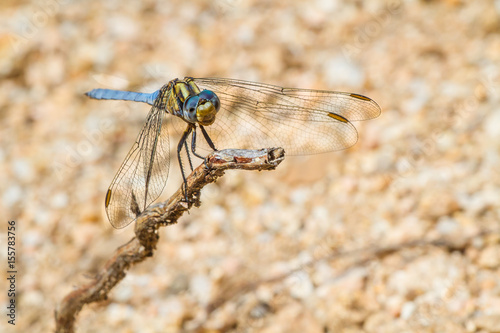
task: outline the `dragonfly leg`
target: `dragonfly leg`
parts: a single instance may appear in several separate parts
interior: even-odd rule
[[[217,151],[214,144],[206,131],[202,125],[199,125],[200,128],[205,139],[211,148],[215,151]]]
[[[217,151],[213,142],[206,131],[202,125],[199,125],[199,126],[204,137],[206,141],[209,145],[214,151]],[[197,154],[195,151],[196,132],[196,128],[193,132],[192,151],[196,156],[204,159],[204,163],[206,168],[208,168],[207,161],[207,159]]]
[[[186,142],[187,137],[188,137],[192,130],[192,126],[190,123],[186,129],[183,134],[179,142],[177,149],[177,154],[180,167],[183,180],[183,189],[185,197],[186,202],[190,202],[188,201],[187,188],[187,181],[186,177],[182,163],[181,154],[182,149],[184,146]],[[188,156],[189,158],[189,150],[186,150]]]
[[[187,140],[184,143],[184,147],[188,157],[188,160],[191,171],[194,171],[193,166],[190,154],[189,153],[188,145]]]
[[[191,148],[194,155],[204,160],[205,169],[206,168],[208,169],[207,159],[204,157],[196,153],[195,148],[196,150],[196,128],[194,128],[192,135],[192,146]],[[213,144],[213,143],[204,129],[200,124],[200,127],[205,138],[212,149],[216,150]]]
[[[205,159],[205,157],[200,155],[197,153],[196,152],[196,127],[195,127],[192,132],[192,136],[191,149],[192,153],[197,157],[201,159]]]

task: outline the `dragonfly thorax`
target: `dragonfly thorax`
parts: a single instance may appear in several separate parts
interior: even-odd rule
[[[214,92],[207,90],[203,90],[203,91],[186,99],[183,106],[183,116],[185,120],[191,123],[198,123],[204,126],[211,125],[215,120],[215,116],[220,108],[220,102],[217,96]]]

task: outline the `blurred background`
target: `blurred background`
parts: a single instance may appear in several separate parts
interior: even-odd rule
[[[372,98],[383,108],[380,118],[356,124],[360,139],[353,149],[308,157],[289,157],[273,172],[232,171],[202,191],[202,206],[183,215],[178,224],[161,229],[159,245],[154,257],[129,270],[125,279],[114,288],[108,301],[84,307],[77,320],[78,332],[185,332],[500,332],[500,172],[500,1],[421,0],[343,1],[329,0],[275,2],[258,0],[172,1],[4,1],[0,3],[0,210],[2,214],[1,244],[5,244],[8,219],[17,221],[18,299],[17,326],[8,326],[4,315],[0,324],[2,332],[46,332],[54,330],[54,310],[65,295],[97,273],[116,248],[133,237],[133,226],[120,230],[112,229],[104,213],[104,197],[108,186],[143,125],[149,108],[146,104],[89,100],[82,94],[96,87],[152,92],[173,78],[214,76],[265,82],[282,86],[355,92]],[[176,159],[172,159],[168,184],[160,200],[167,198],[182,184]],[[0,280],[2,309],[8,304],[6,279]],[[0,254],[3,263],[7,263],[5,248]],[[376,251],[391,246],[393,251]]]

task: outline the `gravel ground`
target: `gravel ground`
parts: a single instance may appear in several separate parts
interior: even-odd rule
[[[139,103],[92,101],[82,94],[96,87],[153,91],[175,77],[229,77],[295,87],[356,92],[372,97],[383,108],[380,118],[356,124],[361,138],[353,149],[308,157],[287,157],[275,172],[233,171],[202,191],[202,206],[183,216],[177,225],[162,228],[156,256],[130,270],[105,301],[85,307],[77,319],[78,332],[172,332],[196,330],[202,332],[500,332],[500,152],[500,1],[342,1],[330,0],[276,2],[243,0],[144,2],[50,0],[44,3],[6,0],[1,2],[0,59],[0,209],[2,216],[1,242],[6,241],[7,221],[16,220],[18,274],[16,284],[18,313],[14,327],[2,315],[1,332],[47,332],[55,330],[54,311],[61,299],[79,285],[87,283],[117,248],[133,237],[133,227],[115,231],[106,219],[103,205],[105,192],[144,122],[149,107]],[[177,161],[173,160],[168,184],[160,200],[168,198],[181,184]],[[1,279],[1,308],[7,307],[7,283]],[[7,263],[5,245],[0,258]],[[212,313],[206,309],[217,303]]]

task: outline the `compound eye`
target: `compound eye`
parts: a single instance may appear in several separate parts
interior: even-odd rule
[[[220,106],[220,102],[216,94],[213,92],[209,90],[203,90],[198,96],[202,99],[209,101],[210,101],[217,111],[219,110]]]
[[[185,112],[189,113],[190,115],[196,113],[197,105],[198,107],[199,97],[197,96],[192,96],[185,100],[183,108]]]

